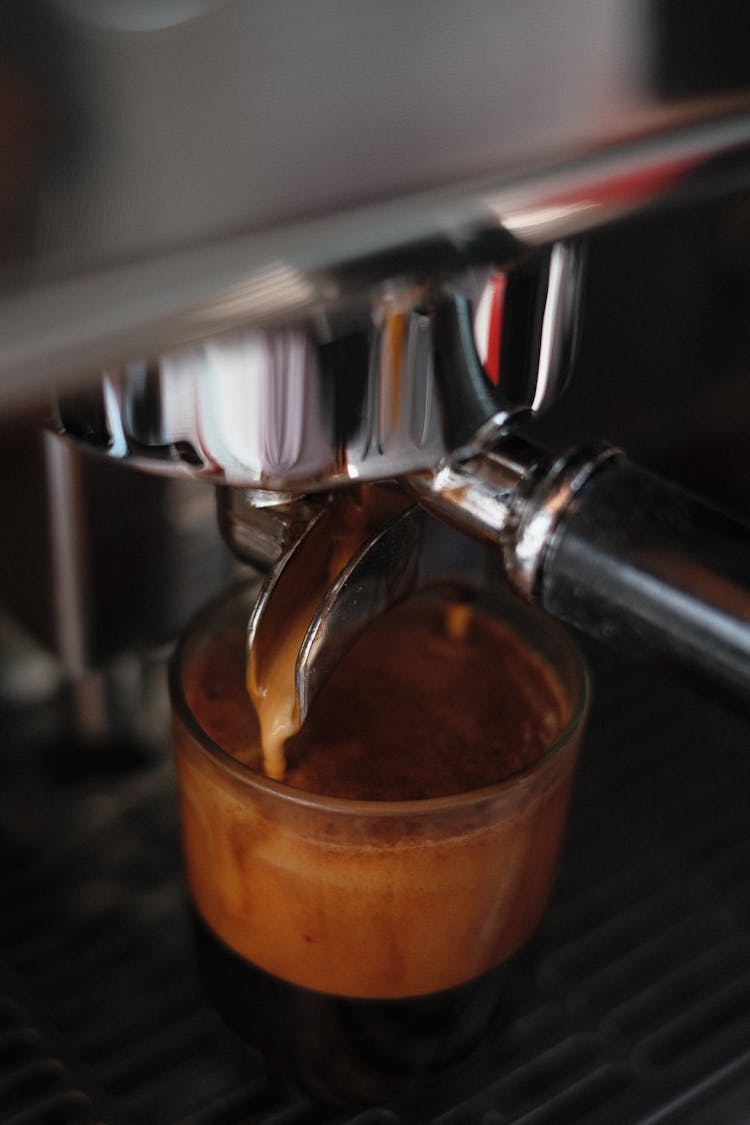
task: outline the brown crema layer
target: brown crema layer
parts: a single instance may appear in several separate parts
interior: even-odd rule
[[[471,612],[465,633],[456,640],[445,631],[446,606],[442,599],[424,597],[401,605],[370,626],[324,686],[302,731],[287,741],[287,784],[309,791],[357,800],[414,800],[451,795],[493,784],[533,764],[542,752],[554,742],[567,718],[567,706],[557,679],[544,662],[505,624],[482,613]],[[210,737],[238,760],[257,769],[263,768],[257,719],[245,692],[244,634],[238,630],[215,639],[205,652],[187,687],[187,699],[196,719]]]

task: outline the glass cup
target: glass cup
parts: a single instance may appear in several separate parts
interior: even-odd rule
[[[263,1052],[274,1067],[319,1095],[350,1102],[383,1101],[441,1084],[503,1020],[508,999],[509,963],[532,935],[546,907],[554,875],[588,696],[586,672],[577,651],[558,626],[509,598],[490,605],[552,669],[569,707],[561,734],[531,767],[487,788],[447,797],[399,802],[357,801],[308,793],[270,779],[240,763],[202,729],[190,708],[188,687],[197,662],[213,639],[233,629],[239,645],[256,588],[246,587],[228,594],[193,621],[177,650],[170,673],[185,862],[194,907],[199,957],[210,995],[229,1023]],[[246,706],[242,676],[227,684],[227,722],[235,705]]]

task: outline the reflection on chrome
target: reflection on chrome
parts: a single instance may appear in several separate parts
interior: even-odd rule
[[[250,321],[264,317],[271,313],[290,313],[309,306],[315,295],[313,286],[303,273],[278,260],[260,269],[247,280],[237,284],[220,293],[214,301],[202,308],[196,320],[207,331],[212,323],[225,323],[229,320],[240,318]]]
[[[559,244],[523,259],[510,270],[471,270],[454,280],[437,280],[429,285],[393,284],[338,318],[319,317],[284,328],[251,328],[215,336],[168,352],[153,364],[138,363],[105,372],[98,396],[69,396],[60,400],[61,429],[113,457],[127,458],[152,471],[174,475],[193,475],[242,487],[301,492],[319,490],[351,480],[378,480],[437,467],[447,456],[464,449],[518,411],[541,410],[557,397],[569,371],[579,299],[579,253],[574,247]],[[280,271],[275,279],[292,293],[297,282]],[[250,290],[226,299],[253,302]],[[441,363],[435,364],[435,346],[441,350]]]

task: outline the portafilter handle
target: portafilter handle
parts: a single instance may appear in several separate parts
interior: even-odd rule
[[[502,440],[493,449],[435,474],[411,477],[408,485],[431,512],[473,536],[499,545],[510,584],[527,600],[610,645],[633,652],[654,652],[674,660],[728,689],[746,703],[750,694],[750,528],[658,477],[630,463],[621,452],[605,446],[580,448],[560,457],[550,456],[519,437]]]

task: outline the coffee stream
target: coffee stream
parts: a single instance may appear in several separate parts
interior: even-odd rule
[[[295,674],[296,662],[303,639],[327,587],[322,585],[312,599],[304,601],[289,621],[285,634],[277,639],[275,647],[264,668],[264,675],[260,678],[257,661],[249,660],[247,675],[247,689],[259,721],[263,766],[264,773],[272,779],[283,780],[286,772],[285,746],[287,739],[299,731],[300,723],[296,705]]]
[[[333,582],[371,535],[390,517],[402,510],[407,502],[401,494],[375,487],[359,486],[334,496],[331,506],[331,547],[318,579],[313,578],[313,590],[288,617],[282,634],[274,639],[274,646],[262,667],[250,656],[247,672],[247,689],[259,722],[264,774],[274,779],[282,781],[286,773],[285,743],[301,729],[296,703],[295,673],[297,657],[308,629],[322,600]],[[303,588],[310,589],[311,577],[305,574]]]

